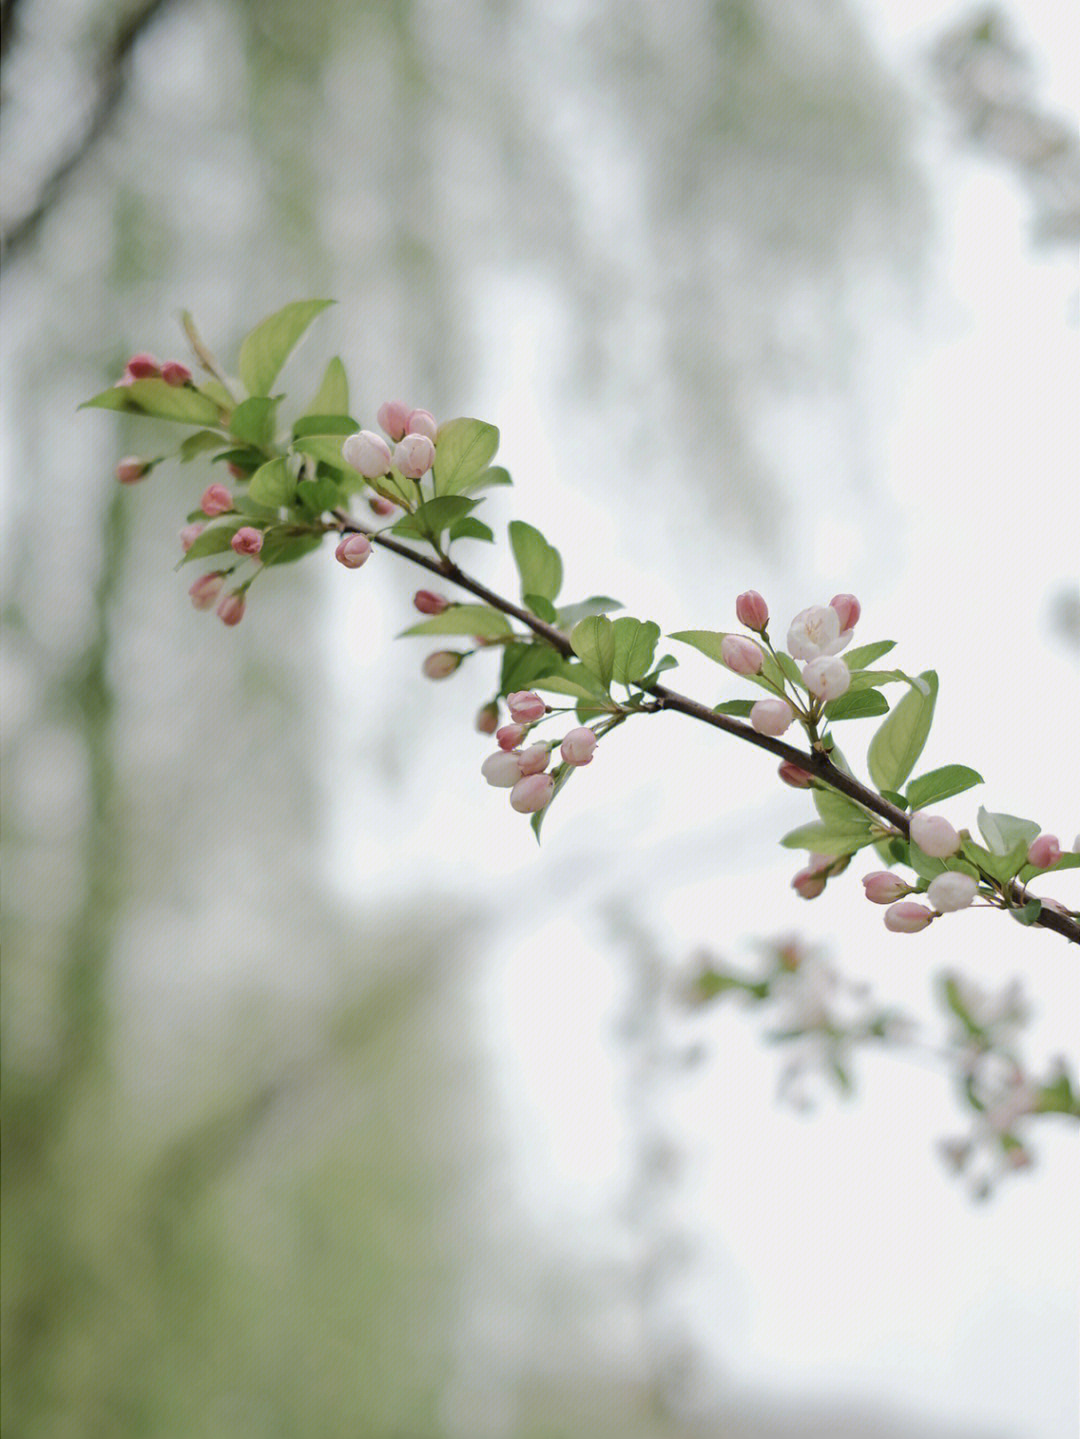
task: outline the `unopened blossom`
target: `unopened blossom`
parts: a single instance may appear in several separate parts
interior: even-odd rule
[[[778,768],[778,774],[782,781],[792,787],[799,788],[806,788],[812,785],[812,776],[806,771],[789,761],[784,761]]]
[[[800,896],[805,899],[811,899],[820,895],[826,887],[827,877],[822,871],[811,866],[799,871],[791,881],[793,887]]]
[[[487,735],[494,735],[498,727],[499,715],[498,703],[491,701],[477,712],[475,727],[478,732]]]
[[[728,634],[724,636],[721,642],[721,657],[724,664],[735,673],[744,676],[754,675],[761,671],[764,660],[763,652],[753,641],[741,636]]]
[[[437,429],[437,423],[431,412],[423,409],[416,409],[411,411],[407,419],[406,434],[417,434],[425,436],[434,443],[436,439]]]
[[[242,591],[237,590],[229,593],[222,597],[217,606],[216,613],[223,623],[230,627],[239,623],[244,615],[246,604],[244,595]]]
[[[787,650],[795,660],[810,661],[822,656],[836,655],[847,644],[850,634],[846,638],[842,635],[839,614],[830,606],[813,606],[799,613],[792,622],[787,635]]]
[[[144,478],[152,470],[152,465],[147,461],[139,457],[129,456],[121,460],[117,467],[117,477],[121,484],[130,484],[135,483]]]
[[[918,810],[910,819],[910,838],[926,855],[936,858],[948,858],[960,849],[960,836],[948,820],[940,816],[930,815]]]
[[[829,606],[837,613],[840,624],[841,635],[848,633],[853,630],[861,614],[861,605],[857,598],[850,594],[840,594],[833,597]]]
[[[521,742],[527,732],[527,726],[519,723],[512,723],[498,728],[496,735],[497,741],[501,749],[508,751],[515,749]]]
[[[226,465],[227,473],[234,479],[240,481],[246,480],[250,474],[250,470],[246,467],[234,462],[228,462]]]
[[[564,738],[560,746],[560,754],[563,761],[569,765],[580,767],[590,763],[594,755],[598,741],[595,733],[589,726],[581,726],[570,731]]]
[[[414,606],[420,613],[431,616],[439,615],[449,607],[450,601],[445,597],[434,592],[426,590],[420,590],[415,593],[413,600]]]
[[[188,592],[194,607],[199,610],[207,610],[212,608],[216,602],[224,586],[224,575],[220,572],[212,572],[202,576],[191,585]]]
[[[519,761],[522,775],[529,775],[541,773],[547,768],[550,755],[550,747],[547,743],[539,742],[521,751]]]
[[[381,517],[388,517],[397,514],[398,507],[392,501],[385,497],[376,495],[369,498],[368,503],[372,512]]]
[[[408,420],[411,408],[402,402],[393,401],[382,404],[377,413],[377,422],[391,439],[396,442],[403,438],[408,429]]]
[[[394,449],[393,462],[402,475],[413,480],[420,480],[433,464],[435,456],[435,447],[428,435],[407,433]]]
[[[183,551],[187,553],[197,538],[205,530],[205,525],[200,522],[194,522],[181,529],[179,537]]]
[[[343,536],[335,550],[335,559],[344,566],[351,569],[359,568],[365,563],[372,553],[372,546],[367,536],[359,533],[354,533]]]
[[[230,545],[234,552],[243,556],[255,556],[261,551],[264,539],[262,531],[252,526],[242,526],[231,538]]]
[[[522,777],[519,752],[510,752],[499,750],[487,757],[481,767],[481,774],[490,786],[509,788],[516,784]]]
[[[740,594],[736,600],[735,611],[739,622],[747,628],[759,632],[764,631],[768,624],[769,612],[767,604],[760,593],[752,590]]]
[[[851,682],[851,673],[843,659],[834,655],[821,655],[804,665],[802,671],[803,680],[809,692],[821,700],[827,702],[835,699],[847,692]]]
[[[554,788],[554,781],[549,773],[525,775],[512,788],[510,796],[511,807],[521,813],[534,813],[544,808],[551,799]]]
[[[1032,843],[1028,852],[1028,862],[1035,867],[1044,869],[1054,866],[1061,857],[1060,843],[1056,836],[1048,834],[1040,834]]]
[[[190,368],[178,361],[168,361],[161,366],[161,377],[168,384],[175,387],[186,385],[192,378]]]
[[[546,712],[546,704],[540,695],[534,691],[510,693],[507,697],[507,705],[513,720],[519,723],[530,724],[540,720]]]
[[[900,877],[889,871],[877,871],[862,877],[866,895],[871,902],[879,904],[891,904],[900,899],[909,892],[911,887]]]
[[[345,438],[342,444],[342,456],[346,463],[367,479],[377,479],[389,473],[394,462],[389,447],[381,436],[372,431],[362,430]]]
[[[443,679],[455,672],[462,662],[464,656],[458,652],[448,651],[437,651],[427,656],[422,665],[422,672],[426,678],[437,680]]]
[[[154,356],[144,352],[139,352],[129,359],[125,368],[125,373],[133,379],[141,379],[158,377],[161,373],[160,363]]]
[[[934,877],[929,885],[926,896],[932,907],[940,913],[956,912],[969,906],[978,892],[978,882],[974,877],[959,871],[947,871]]]
[[[208,516],[216,516],[233,510],[233,496],[225,485],[218,483],[214,483],[207,487],[200,500],[200,509]]]
[[[934,918],[933,912],[924,906],[912,901],[903,900],[890,906],[885,912],[884,921],[886,928],[895,933],[914,933],[926,928]]]
[[[775,737],[783,734],[789,727],[794,717],[794,713],[790,705],[782,698],[758,700],[751,708],[749,717],[751,725],[758,733]]]

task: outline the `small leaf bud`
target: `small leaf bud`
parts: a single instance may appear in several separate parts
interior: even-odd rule
[[[760,593],[752,590],[740,594],[737,598],[735,608],[738,621],[749,629],[760,632],[767,627],[769,616],[768,606]]]
[[[929,885],[926,896],[932,907],[940,913],[954,912],[968,907],[974,899],[978,890],[978,883],[976,879],[965,873],[957,871],[947,871],[934,877]]]
[[[761,671],[764,659],[761,649],[752,641],[743,636],[725,635],[721,643],[721,657],[725,665],[739,675],[747,676],[756,674]]]
[[[432,466],[435,456],[435,447],[428,435],[407,433],[395,448],[393,459],[397,468],[404,477],[419,481]]]
[[[335,550],[335,559],[346,568],[357,569],[365,563],[372,553],[372,546],[366,535],[355,533],[342,537]]]
[[[892,904],[911,891],[911,887],[899,876],[889,871],[877,871],[863,877],[862,882],[864,886],[867,899],[876,904]]]
[[[960,847],[960,836],[945,817],[930,815],[920,811],[912,815],[910,821],[910,838],[927,856],[938,858],[946,858],[956,853]]]
[[[415,609],[423,614],[431,616],[439,615],[449,607],[450,602],[446,597],[427,590],[420,590],[414,595],[413,602]]]
[[[518,783],[522,776],[519,753],[499,750],[487,757],[481,767],[481,774],[490,786],[510,788]]]
[[[583,766],[591,762],[597,746],[598,740],[594,731],[588,725],[572,729],[564,738],[560,747],[561,758],[564,762],[573,766]]]
[[[161,366],[161,377],[169,386],[180,387],[190,382],[192,377],[190,369],[180,361],[169,361]]]
[[[782,735],[789,727],[794,717],[794,713],[791,707],[785,700],[777,698],[758,701],[752,707],[750,713],[750,725],[759,733],[775,737]]]
[[[415,409],[408,415],[406,430],[406,434],[417,434],[425,436],[434,443],[436,439],[437,429],[437,424],[433,415],[428,411],[421,409]]]
[[[152,465],[147,461],[139,457],[129,456],[121,460],[117,467],[117,477],[121,484],[130,484],[135,483],[144,478],[152,470]]]
[[[215,516],[232,511],[233,507],[233,496],[225,485],[218,483],[213,483],[205,490],[200,501],[200,509],[208,516]]]
[[[224,585],[224,575],[220,572],[212,572],[203,575],[191,585],[188,592],[194,607],[199,610],[207,610],[212,609],[218,598]]]
[[[410,412],[409,407],[401,402],[394,401],[384,403],[377,412],[377,422],[390,438],[395,442],[400,441],[407,432],[409,427],[408,423]]]
[[[884,922],[887,929],[897,933],[914,933],[925,929],[934,919],[934,913],[924,906],[912,901],[900,901],[887,908],[884,917]]]
[[[554,788],[554,781],[548,773],[526,775],[513,786],[510,796],[510,802],[513,809],[521,813],[534,813],[544,808],[551,799]]]
[[[393,463],[391,451],[382,437],[371,431],[362,430],[345,438],[342,447],[342,456],[345,462],[367,479],[375,479],[380,478],[389,472]]]
[[[437,651],[427,656],[422,665],[422,672],[428,679],[441,680],[453,674],[463,661],[463,655],[457,652],[449,651]]]
[[[252,526],[242,526],[231,538],[230,545],[234,552],[242,556],[255,556],[261,551],[264,537],[262,531]]]
[[[245,612],[245,598],[243,592],[236,590],[225,595],[218,604],[216,612],[221,621],[228,626],[234,626],[240,622]]]
[[[834,655],[821,655],[805,664],[802,671],[803,680],[811,694],[826,702],[836,699],[848,691],[851,681],[851,674],[843,659]]]
[[[1056,836],[1048,834],[1040,834],[1032,843],[1028,852],[1028,862],[1034,866],[1041,869],[1049,868],[1056,864],[1061,856],[1060,844]]]

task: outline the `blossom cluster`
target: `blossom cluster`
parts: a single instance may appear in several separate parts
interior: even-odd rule
[[[500,788],[510,788],[510,807],[521,813],[536,813],[545,808],[553,796],[557,780],[555,775],[546,772],[554,747],[558,744],[562,767],[579,768],[591,763],[598,743],[598,732],[590,726],[579,726],[570,730],[561,741],[538,741],[522,748],[532,729],[549,715],[549,707],[536,691],[521,691],[506,696],[512,722],[498,729],[496,736],[499,748],[482,763],[481,773],[490,785]]]

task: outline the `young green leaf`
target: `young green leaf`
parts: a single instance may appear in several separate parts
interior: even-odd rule
[[[865,810],[849,798],[832,789],[815,787],[811,793],[814,804],[823,822],[837,830],[857,829],[868,827],[872,820]]]
[[[346,465],[342,455],[342,443],[344,438],[342,434],[328,433],[326,434],[307,434],[294,439],[292,447],[294,451],[307,455],[322,463],[329,465],[341,471],[346,471]],[[350,469],[347,473],[352,477],[355,473]]]
[[[734,700],[714,706],[714,713],[743,718],[749,717],[754,701],[750,700]]]
[[[783,837],[781,844],[786,847],[806,850],[810,852],[837,856],[852,853],[873,841],[868,821],[864,826],[851,825],[843,828],[827,823],[810,823],[793,830]]]
[[[509,472],[503,466],[490,466],[457,486],[457,492],[471,494],[484,489],[499,486],[510,486],[512,482]]]
[[[220,449],[228,443],[220,433],[206,429],[201,429],[186,438],[179,447],[178,456],[182,463],[188,463],[199,454],[207,451]]]
[[[1063,852],[1054,864],[1046,867],[1038,867],[1026,863],[1019,873],[1019,878],[1025,882],[1035,877],[1063,870],[1074,868],[1080,868],[1080,853],[1070,852]]]
[[[560,764],[550,772],[555,782],[551,796],[546,806],[532,815],[530,823],[538,843],[540,842],[540,833],[544,818],[550,809],[554,800],[578,766]]]
[[[190,386],[172,386],[159,378],[139,379],[126,386],[114,386],[82,404],[79,408],[93,407],[137,413],[174,422],[206,426],[219,425],[222,419],[219,406]]]
[[[242,526],[243,520],[222,522],[206,529],[193,540],[179,564],[184,564],[214,554],[229,551],[232,537]]]
[[[440,614],[414,625],[402,632],[403,636],[420,635],[464,635],[488,638],[500,637],[512,633],[512,627],[501,612],[488,606],[476,604],[452,605]]]
[[[315,517],[327,511],[332,510],[342,503],[341,487],[333,480],[324,475],[315,480],[301,480],[296,487],[296,501]]]
[[[727,632],[716,632],[700,630],[691,630],[672,633],[667,637],[692,646],[711,659],[718,663],[723,663],[721,655],[721,644]]]
[[[582,661],[599,679],[605,691],[609,689],[613,674],[615,651],[614,627],[611,621],[604,616],[590,616],[578,622],[572,631],[570,637],[571,646]]]
[[[624,608],[620,602],[605,596],[594,596],[582,601],[558,609],[558,624],[563,628],[571,628],[581,619],[591,615],[600,614]]]
[[[239,371],[241,380],[250,396],[266,396],[290,353],[315,317],[333,303],[330,299],[292,302],[262,321],[242,342],[239,357]]]
[[[1042,902],[1039,898],[1031,897],[1021,908],[1012,908],[1008,911],[1014,920],[1026,926],[1030,926],[1036,923],[1041,913]]]
[[[929,693],[924,693],[914,684],[879,728],[871,741],[867,756],[870,774],[879,789],[899,789],[911,772],[923,748],[931,726],[938,687],[938,678],[935,672],[927,671],[920,678]]]
[[[427,540],[432,536],[439,537],[446,528],[463,518],[478,502],[459,495],[443,495],[424,502],[410,515],[406,515],[392,527],[394,534],[408,539]]]
[[[334,357],[329,362],[318,390],[306,410],[308,416],[342,415],[347,415],[349,408],[349,397],[347,377],[343,363],[339,357]],[[349,432],[360,428],[354,424]]]
[[[295,491],[295,480],[285,458],[277,458],[262,465],[252,476],[249,489],[249,495],[256,503],[270,507],[277,507],[291,502]]]
[[[830,722],[836,722],[879,715],[889,712],[888,700],[877,690],[872,688],[860,691],[849,691],[824,706],[824,715]]]
[[[433,474],[435,494],[460,494],[471,480],[476,479],[489,464],[498,448],[499,432],[495,426],[471,418],[459,418],[447,422],[438,428],[436,440],[436,450]]]
[[[613,664],[613,677],[616,682],[626,685],[640,679],[649,670],[661,629],[653,621],[643,622],[631,617],[620,617],[613,622],[615,646]]]
[[[973,769],[960,765],[948,765],[932,771],[909,782],[906,788],[906,797],[912,811],[937,803],[983,782],[983,777]]]
[[[554,625],[557,621],[557,613],[551,601],[540,595],[526,594],[523,598],[523,604],[533,614],[547,623]]]
[[[851,670],[863,669],[872,664],[895,647],[895,641],[883,641],[868,644],[854,648],[842,656]]]
[[[539,595],[553,602],[562,586],[563,568],[559,552],[549,545],[541,533],[532,526],[520,521],[512,521],[509,526],[509,534],[514,556],[521,578],[522,595]]]
[[[336,413],[308,413],[294,422],[292,433],[295,440],[309,435],[328,436],[346,436],[360,429],[358,425],[348,414]]]
[[[531,680],[531,686],[536,689],[581,699],[597,704],[602,698],[594,688],[595,680],[591,673],[582,667],[574,667],[581,674],[582,680],[592,681],[591,685],[565,675],[544,675]]]
[[[297,561],[320,547],[324,538],[322,534],[312,535],[308,534],[296,535],[281,534],[268,534],[259,557],[264,565],[269,566]]]
[[[231,433],[237,439],[252,446],[263,447],[273,443],[277,400],[264,397],[254,397],[240,403],[233,412],[230,422]]]
[[[499,693],[503,695],[529,688],[537,677],[556,672],[562,659],[549,645],[542,643],[509,644],[505,648],[500,678]]]
[[[1037,823],[1009,815],[992,813],[981,806],[977,815],[979,831],[992,853],[1001,856],[1007,855],[1022,843],[1028,847],[1041,831]]]
[[[448,536],[451,541],[467,538],[475,539],[490,543],[494,541],[494,533],[489,526],[470,515],[462,518],[451,525],[448,532]]]
[[[794,686],[805,691],[806,687],[800,671],[793,658],[785,652],[779,650],[776,655],[776,662],[783,676]],[[769,678],[776,678],[769,672],[767,663],[771,658],[766,652],[765,657],[766,664],[763,664],[763,673],[767,673]]]

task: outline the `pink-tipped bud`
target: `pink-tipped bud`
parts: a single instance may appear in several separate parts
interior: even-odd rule
[[[892,904],[910,892],[911,888],[902,878],[889,871],[878,871],[864,876],[862,880],[867,899],[876,904]]]
[[[760,593],[752,590],[740,594],[737,598],[735,608],[738,621],[747,628],[759,632],[764,631],[768,624],[769,612],[766,602]]]
[[[507,705],[513,720],[518,723],[531,724],[543,718],[547,707],[540,695],[533,691],[512,693],[507,696]]]
[[[851,682],[851,674],[844,660],[838,656],[821,655],[805,664],[802,670],[802,676],[809,692],[821,700],[827,702],[837,698],[847,692]]]
[[[450,602],[446,597],[427,590],[420,590],[414,595],[413,602],[415,608],[422,614],[433,616],[439,615],[449,607]]]
[[[387,517],[395,515],[399,508],[390,500],[382,496],[374,496],[369,499],[368,503],[372,512],[381,517]]]
[[[233,462],[227,462],[226,469],[231,478],[238,481],[245,481],[249,476],[251,471],[243,466]]]
[[[850,594],[838,594],[830,602],[830,607],[836,612],[839,619],[841,633],[851,631],[857,623],[861,613],[861,605],[857,598]]]
[[[794,717],[794,713],[790,705],[784,700],[777,698],[758,701],[752,707],[750,713],[750,725],[759,733],[775,737],[781,735],[788,729]]]
[[[475,727],[477,731],[485,735],[494,735],[498,727],[499,717],[499,710],[498,705],[495,701],[491,701],[478,711],[475,722]]]
[[[231,538],[230,545],[234,552],[242,556],[255,556],[261,551],[264,537],[262,531],[252,526],[242,526]]]
[[[734,672],[743,676],[755,675],[761,671],[764,659],[763,652],[754,642],[744,637],[730,634],[723,637],[721,644],[721,657],[724,664]]]
[[[218,483],[213,483],[205,490],[200,501],[200,509],[208,516],[215,516],[232,511],[233,507],[233,496],[225,485]]]
[[[819,868],[810,866],[798,872],[792,880],[792,886],[801,897],[808,900],[819,896],[826,889],[827,875]]]
[[[936,858],[948,858],[959,850],[961,842],[959,834],[945,817],[931,815],[918,811],[910,817],[910,838],[926,855]]]
[[[187,553],[200,534],[204,531],[205,527],[201,522],[195,522],[184,527],[180,532],[180,540],[183,551]]]
[[[338,544],[335,550],[335,559],[346,568],[357,569],[365,563],[372,553],[372,546],[366,535],[355,533],[344,536]]]
[[[551,799],[554,788],[554,781],[548,773],[526,775],[513,786],[510,796],[511,808],[520,813],[534,813],[544,808]]]
[[[530,746],[522,751],[519,757],[520,768],[523,775],[529,775],[538,774],[546,770],[550,755],[550,748],[548,744],[540,742]]]
[[[500,750],[488,756],[481,766],[481,773],[488,784],[497,787],[512,788],[522,777],[519,753]]]
[[[561,758],[566,763],[573,766],[582,766],[591,762],[597,746],[598,740],[594,731],[585,725],[571,730],[564,738],[560,747]]]
[[[190,369],[180,361],[169,361],[161,366],[161,376],[167,384],[176,387],[183,386],[190,382],[192,377]]]
[[[149,462],[139,457],[129,456],[121,460],[117,467],[117,477],[120,483],[125,484],[135,483],[144,478],[150,471],[152,467]]]
[[[401,402],[394,401],[384,403],[377,412],[377,422],[390,438],[395,442],[400,441],[408,431],[410,410],[408,406]]]
[[[527,726],[519,723],[512,723],[499,728],[496,735],[497,741],[501,749],[505,751],[513,750],[520,744],[527,731]]]
[[[934,919],[934,913],[924,906],[912,901],[900,901],[887,908],[884,917],[884,922],[887,929],[897,933],[914,933],[925,929]]]
[[[934,877],[928,886],[926,897],[932,907],[940,913],[954,912],[968,907],[974,899],[978,890],[978,881],[973,877],[960,871],[947,871]]]
[[[407,478],[418,480],[431,468],[435,457],[435,445],[427,435],[407,433],[395,447],[393,461],[400,473]]]
[[[799,788],[806,788],[812,785],[812,777],[808,772],[788,761],[784,761],[778,768],[778,774],[782,781],[792,787]]]
[[[245,612],[245,599],[242,591],[234,591],[224,595],[218,604],[216,612],[223,623],[228,626],[234,626],[240,622]]]
[[[1053,866],[1061,857],[1060,843],[1056,836],[1048,834],[1040,834],[1032,843],[1028,852],[1028,862],[1035,867],[1044,869]]]
[[[161,367],[159,361],[153,356],[145,352],[140,352],[130,358],[127,363],[125,373],[133,379],[141,379],[158,377],[161,373]]]
[[[407,419],[406,434],[417,434],[425,436],[434,443],[436,439],[437,425],[435,418],[430,412],[423,409],[418,409],[411,411]]]
[[[367,479],[376,479],[386,475],[392,467],[393,459],[389,448],[383,438],[372,431],[362,430],[345,438],[342,447],[342,456],[345,462]]]
[[[220,572],[212,572],[203,575],[191,585],[188,592],[194,607],[199,610],[209,610],[214,606],[222,590],[224,583],[224,575]]]
[[[422,672],[428,679],[441,680],[453,674],[460,665],[464,657],[461,653],[450,651],[437,651],[427,656],[422,665]]]

